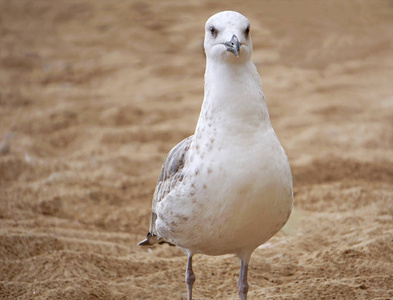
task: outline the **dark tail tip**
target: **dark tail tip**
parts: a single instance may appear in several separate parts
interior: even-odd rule
[[[150,246],[151,245],[148,238],[144,240],[137,244],[139,246]]]
[[[146,239],[142,241],[139,244],[138,242],[138,246],[150,246],[155,244],[159,241],[157,241],[157,236],[153,234],[150,231],[147,235]]]

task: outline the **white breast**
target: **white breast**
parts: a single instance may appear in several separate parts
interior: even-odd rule
[[[185,184],[181,184],[163,203],[157,214],[171,215],[173,222],[169,225],[163,222],[166,234],[165,238],[184,248],[207,254],[216,255],[228,253],[236,253],[245,248],[254,249],[266,241],[281,229],[287,220],[292,208],[292,179],[287,158],[276,137],[273,130],[263,135],[264,139],[249,147],[244,147],[240,145],[220,149],[220,143],[197,151],[194,147],[188,158],[190,162]]]

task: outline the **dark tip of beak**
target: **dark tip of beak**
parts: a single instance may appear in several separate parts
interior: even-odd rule
[[[237,57],[239,57],[240,43],[236,35],[233,35],[230,41],[224,43],[227,49],[227,51],[231,52]]]

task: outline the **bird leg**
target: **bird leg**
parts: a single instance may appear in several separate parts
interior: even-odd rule
[[[247,295],[249,287],[247,280],[248,265],[248,261],[246,261],[242,259],[241,262],[241,267],[238,284],[239,292],[238,291],[240,299],[241,300],[247,300]]]
[[[186,274],[186,280],[188,296],[188,300],[192,300],[192,290],[193,284],[195,281],[195,276],[192,269],[192,255],[188,255],[188,260]]]

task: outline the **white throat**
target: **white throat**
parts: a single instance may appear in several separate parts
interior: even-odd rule
[[[262,90],[260,78],[256,68],[251,60],[239,64],[216,62],[207,58],[205,77],[205,93],[204,100],[196,131],[196,135],[209,130],[209,128],[214,128],[222,132],[224,137],[233,137],[238,134],[244,137],[256,134],[261,130],[271,127],[269,116]]]

